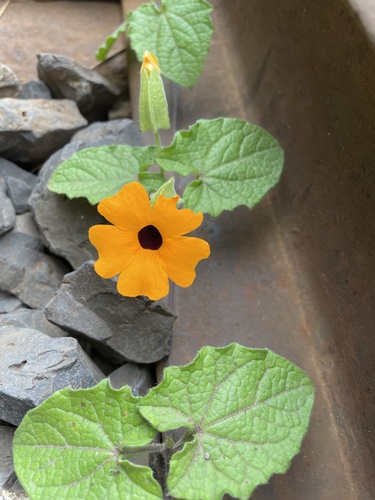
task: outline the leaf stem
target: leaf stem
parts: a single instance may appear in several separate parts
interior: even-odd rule
[[[135,447],[137,446],[124,447],[121,451],[121,455],[128,456],[138,456],[147,453],[153,453],[157,452],[161,453],[164,451],[165,447],[164,443],[151,443],[151,444],[143,446]]]
[[[157,130],[154,134],[154,137],[156,145],[157,150],[158,154],[160,152],[162,147],[161,144],[159,133]]]
[[[126,446],[121,450],[121,454],[124,458],[129,457],[133,457],[145,454],[146,453],[164,453],[169,451],[170,455],[183,447],[185,443],[192,440],[195,432],[190,430],[185,433],[175,444],[172,439],[170,439],[163,443],[152,443],[147,445],[141,446]]]
[[[191,441],[194,437],[195,433],[196,432],[192,430],[188,430],[176,443],[175,442],[172,448],[172,452],[175,452],[182,448],[185,444],[185,443]]]

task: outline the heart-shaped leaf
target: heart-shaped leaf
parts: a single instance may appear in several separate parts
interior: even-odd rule
[[[138,172],[142,172],[155,162],[156,150],[155,146],[143,147],[134,147],[127,145],[119,145],[117,146],[104,146],[85,149],[80,151],[57,167],[49,180],[48,187],[53,192],[66,195],[70,198],[85,197],[92,204],[96,204],[104,198],[114,195],[127,183],[138,180]]]
[[[205,58],[208,52],[213,29],[210,15],[213,7],[204,0],[161,0],[161,10],[153,3],[144,4],[128,15],[128,35],[131,40],[131,45],[140,62],[146,49],[154,54],[158,59],[162,73],[171,80],[185,87],[192,87],[199,77],[203,67]]]
[[[176,133],[173,143],[170,147],[163,148],[155,160],[167,171],[173,171],[185,176],[193,173],[197,175],[197,180],[192,181],[187,187],[183,195],[185,207],[189,208],[197,212],[205,212],[215,216],[219,215],[223,210],[231,210],[240,205],[246,205],[251,208],[278,182],[282,169],[284,157],[283,150],[275,139],[267,132],[261,128],[241,120],[226,118],[220,118],[213,120],[200,120],[187,131],[180,131]]]
[[[170,495],[179,499],[194,500],[220,500],[225,493],[240,499],[246,500],[257,486],[267,482],[273,473],[283,473],[287,470],[294,455],[299,451],[303,437],[307,430],[314,397],[313,385],[305,373],[292,363],[268,350],[250,349],[235,343],[223,348],[203,347],[191,364],[180,367],[170,367],[164,370],[164,380],[140,401],[140,412],[155,427],[162,432],[180,427],[186,427],[194,431],[194,439],[185,444],[182,450],[172,455],[168,485]]]
[[[121,459],[122,449],[126,446],[141,446],[149,443],[154,439],[156,432],[142,417],[135,408],[140,399],[132,396],[128,385],[119,390],[112,389],[107,378],[93,388],[76,390],[68,388],[58,391],[39,406],[27,413],[16,432],[13,443],[15,470],[20,481],[32,500],[99,499],[120,500],[126,498],[153,500],[163,498],[159,483],[153,478],[151,469]]]

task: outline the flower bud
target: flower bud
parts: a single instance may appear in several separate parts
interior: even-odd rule
[[[140,128],[142,132],[150,130],[155,134],[160,129],[170,129],[168,106],[157,58],[147,50],[143,57],[143,61],[140,74],[141,74],[140,97],[139,103],[140,121]]]

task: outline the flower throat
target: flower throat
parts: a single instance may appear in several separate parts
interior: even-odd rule
[[[140,244],[143,249],[157,250],[161,247],[162,243],[162,237],[159,231],[154,225],[149,225],[142,228],[138,233],[138,239]]]

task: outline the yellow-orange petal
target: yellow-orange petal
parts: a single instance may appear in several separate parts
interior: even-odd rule
[[[203,214],[199,213],[195,214],[191,209],[177,209],[176,205],[179,197],[165,198],[164,195],[160,195],[152,209],[151,218],[152,216],[152,224],[156,226],[163,237],[167,237],[180,236],[188,233],[200,226],[203,220]]]
[[[122,187],[118,193],[111,197],[103,199],[98,206],[99,213],[105,217],[111,223],[121,228],[130,229],[137,232],[143,227],[150,224],[151,212],[151,208],[148,195],[144,187],[139,182],[132,182]]]
[[[157,58],[150,52],[149,51],[145,51],[143,55],[143,60],[140,72],[141,72],[145,69],[149,74],[154,68],[158,73],[162,73],[159,67]]]
[[[89,228],[89,240],[98,251],[99,257],[94,266],[96,272],[103,278],[110,278],[120,273],[130,265],[136,256],[139,246],[138,241],[131,232],[122,230],[114,226],[106,225],[96,225]]]
[[[206,258],[210,255],[210,248],[208,243],[201,239],[193,237],[180,237],[167,239],[160,250],[161,257],[165,263],[168,276],[173,282],[182,287],[187,287],[191,285],[196,277],[195,268],[199,261]]]
[[[159,255],[156,251],[141,249],[137,254],[131,265],[126,268],[120,275],[118,280],[117,287],[119,293],[125,296],[134,297],[140,295],[148,296],[152,300],[157,300],[166,296],[169,292],[169,283],[167,273],[165,269],[165,265]]]

